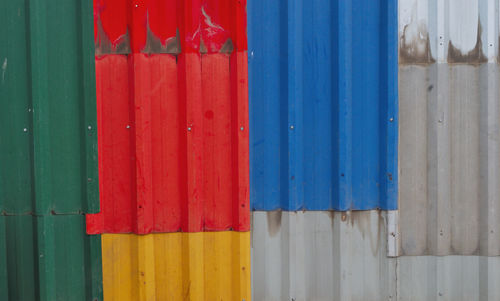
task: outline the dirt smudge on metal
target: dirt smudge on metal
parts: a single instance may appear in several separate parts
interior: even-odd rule
[[[281,228],[282,216],[282,212],[281,210],[277,210],[275,211],[270,211],[266,212],[268,229],[268,234],[269,232],[270,237],[274,237],[280,230]]]
[[[384,232],[383,230],[385,227],[385,219],[380,210],[376,210],[376,216],[372,209],[368,211],[349,211],[341,213],[341,221],[347,223],[347,227],[348,226],[352,227],[354,231],[359,231],[363,240],[368,239],[370,244],[370,248],[373,255],[377,256],[380,250],[381,246],[382,236]]]
[[[480,22],[478,19],[478,24],[476,44],[474,48],[468,52],[464,53],[453,45],[452,41],[450,39],[448,46],[448,55],[447,59],[449,64],[459,64],[478,65],[482,63],[486,63],[487,59],[482,50],[482,43],[481,39],[482,27]]]
[[[5,79],[5,75],[7,68],[8,63],[8,59],[6,58],[5,58],[3,63],[2,66],[2,83],[4,83]]]

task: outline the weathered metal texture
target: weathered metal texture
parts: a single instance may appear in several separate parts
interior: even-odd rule
[[[392,258],[386,256],[387,236],[387,213],[376,211],[346,212],[289,212],[272,211],[268,212],[252,212],[252,292],[254,300],[267,301],[293,300],[298,301],[332,301],[351,300],[364,301],[389,300],[414,301],[441,300],[466,301],[470,300],[493,301],[500,301],[500,289],[497,284],[500,278],[500,257],[460,256],[407,256]]]
[[[111,54],[125,47],[117,44],[132,45],[128,55],[112,54],[103,55],[103,48],[96,50],[97,97],[99,121],[99,157],[101,184],[101,213],[87,216],[88,233],[127,233],[219,231],[224,230],[249,231],[248,85],[245,22],[245,1],[185,1],[169,0],[137,2],[111,1],[107,0],[98,2],[95,9],[98,44],[106,37],[113,42]],[[169,54],[147,45],[146,33],[166,41],[169,33],[180,32],[179,53]],[[235,49],[223,51],[228,38]],[[208,51],[199,49],[204,44]],[[169,18],[175,18],[162,25]]]
[[[85,236],[85,218],[81,215],[58,215],[33,217],[26,215],[21,216],[0,216],[0,295],[2,300],[30,301],[34,300],[47,301],[63,300],[102,301],[102,286],[100,242],[100,236]]]
[[[91,3],[78,1],[28,1],[15,0],[1,2],[0,7],[0,84],[0,164],[0,215],[37,214],[80,214],[84,212],[97,212],[99,208],[97,176],[97,151],[94,66],[93,57]]]
[[[144,235],[126,234],[102,234],[103,274],[104,300],[197,300],[251,300],[250,281],[250,233],[223,231],[224,232],[184,233],[161,233]]]
[[[322,211],[289,212],[277,211],[252,212],[252,281],[253,299],[263,301],[293,300],[297,301],[368,300],[395,300],[396,292],[396,262],[386,257],[385,213],[374,211],[345,212]]]
[[[462,301],[472,300],[487,301],[496,301],[500,300],[500,287],[498,284],[500,281],[500,257],[472,256],[404,256],[398,258],[398,274],[397,278],[398,292],[398,300],[425,301],[431,300]]]
[[[370,1],[366,0],[333,1],[325,0],[312,0],[274,1],[258,0],[249,2],[248,11],[251,142],[251,205],[253,210],[346,210],[350,209],[361,210],[378,208],[393,209],[397,208],[397,111],[397,0]]]
[[[407,255],[444,255],[451,254],[500,256],[500,103],[500,72],[497,60],[499,18],[497,1],[476,0],[472,1],[418,1],[402,0],[400,4],[400,64],[399,71],[400,111],[400,172],[400,213],[401,253]]]
[[[230,53],[234,51],[246,51],[247,47],[246,32],[246,0],[237,1],[229,0],[136,0],[132,1],[114,0],[94,0],[94,32],[96,47],[96,54],[125,53],[170,53],[174,54],[183,53]]]

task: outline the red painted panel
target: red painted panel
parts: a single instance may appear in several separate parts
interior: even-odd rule
[[[168,54],[132,54],[128,56],[114,54],[96,57],[97,90],[99,133],[99,154],[101,205],[101,213],[87,216],[87,230],[89,234],[134,232],[139,233],[185,231],[189,232],[230,230],[249,231],[249,214],[247,58],[246,51],[241,52],[204,54],[194,53],[183,53],[176,56]]]
[[[104,0],[94,0],[94,20],[97,51],[100,54],[140,52],[151,53],[173,53],[204,52],[208,53],[231,52],[231,48],[241,52],[247,50],[246,31],[246,0]],[[180,49],[172,46],[180,42]],[[180,40],[176,40],[177,33]]]

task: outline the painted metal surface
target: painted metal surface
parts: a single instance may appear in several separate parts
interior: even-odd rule
[[[0,75],[0,152],[0,214],[6,215],[33,214],[80,214],[84,212],[97,212],[99,208],[97,176],[97,151],[94,66],[93,57],[91,3],[76,1],[14,1],[3,1],[0,5]]]
[[[400,94],[400,213],[401,255],[444,255],[451,254],[499,256],[500,252],[500,141],[499,133],[500,105],[498,53],[499,5],[498,1],[415,1],[405,0],[400,2],[399,28],[400,44],[399,90]]]
[[[333,1],[321,0],[265,1],[257,0],[248,3],[249,60],[251,138],[251,205],[253,210],[304,210],[397,209],[397,151],[398,129],[397,80],[397,0],[374,1],[366,0]]]
[[[126,234],[102,234],[103,274],[104,300],[200,300],[251,300],[250,291],[250,233],[223,231],[224,232],[184,233],[160,233],[144,235]]]
[[[385,300],[417,301],[438,300],[469,301],[467,300],[496,301],[500,300],[500,289],[497,284],[500,278],[500,257],[464,256],[404,256],[395,258],[387,257],[387,213],[382,211],[338,212],[320,212],[316,211],[296,212],[269,211],[271,212],[252,212],[252,292],[254,300],[271,301],[291,300],[307,301],[357,300],[362,301]]]
[[[99,211],[95,82],[92,31],[92,3],[88,1],[67,1],[13,0],[0,2],[0,106],[0,215],[0,299],[28,301],[77,300],[102,300],[100,250],[100,238],[85,235],[85,213]]]
[[[254,299],[263,301],[294,300],[298,301],[365,300],[396,300],[396,262],[386,257],[385,213],[374,211],[349,212],[317,211],[293,212],[270,211],[266,212],[252,212],[252,287]]]
[[[219,231],[224,230],[249,231],[248,100],[245,1],[179,1],[169,0],[129,3],[105,0],[95,2],[97,95],[99,132],[101,211],[98,215],[88,215],[87,233],[127,233]]]
[[[136,0],[132,1],[112,0],[94,0],[94,33],[96,45],[96,54],[123,53],[217,53],[221,52],[226,53],[246,51],[247,47],[246,32],[246,0],[237,1],[227,0],[192,0],[188,1],[176,0]]]
[[[84,301],[93,300],[102,300],[102,286],[100,242],[100,235],[92,236],[85,236],[85,218],[81,215],[65,215],[36,217],[26,215],[22,216],[0,216],[0,295],[2,300],[30,301],[35,300],[45,301],[66,300]]]

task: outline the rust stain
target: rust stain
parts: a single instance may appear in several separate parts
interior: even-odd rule
[[[282,219],[282,212],[281,210],[277,210],[275,211],[270,211],[266,212],[267,217],[268,231],[270,237],[273,237],[280,231]]]
[[[97,21],[97,38],[95,44],[95,55],[100,56],[107,54],[128,54],[131,52],[130,45],[130,36],[128,31],[123,35],[114,43],[110,41],[103,28],[102,23],[100,17]]]
[[[463,64],[476,65],[487,62],[487,59],[482,50],[482,43],[481,39],[482,27],[480,21],[478,20],[477,38],[475,47],[467,53],[463,53],[457,48],[453,45],[451,40],[449,41],[448,48],[448,64]]]
[[[423,23],[416,24],[413,22],[405,25],[402,36],[400,37],[399,56],[399,64],[413,64],[428,65],[434,63],[435,60],[432,56],[429,35],[425,24]]]

